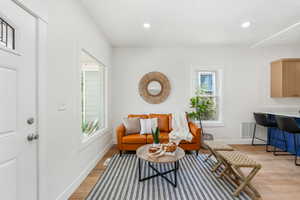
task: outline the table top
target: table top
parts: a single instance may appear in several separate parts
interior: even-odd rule
[[[185,152],[182,148],[178,147],[177,148],[175,152],[175,155],[164,155],[157,158],[150,157],[148,153],[148,148],[152,146],[152,144],[148,144],[140,147],[136,150],[136,156],[144,160],[157,163],[168,163],[175,162],[179,160],[185,156]]]

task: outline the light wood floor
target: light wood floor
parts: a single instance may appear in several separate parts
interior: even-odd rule
[[[294,164],[293,156],[274,156],[270,153],[266,153],[264,147],[253,146],[247,145],[233,145],[233,147],[245,153],[262,164],[262,169],[252,182],[258,190],[262,196],[262,200],[296,200],[300,199],[300,167],[296,167]],[[70,198],[70,200],[83,200],[88,194],[104,171],[105,169],[104,163],[106,159],[111,157],[113,154],[118,153],[117,149],[114,145],[107,153],[103,158],[92,171]]]

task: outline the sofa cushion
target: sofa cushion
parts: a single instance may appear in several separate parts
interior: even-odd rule
[[[149,117],[152,118],[158,118],[158,126],[160,130],[160,131],[165,132],[169,132],[170,130],[170,121],[171,117],[169,117],[173,115],[170,114],[149,114]]]
[[[127,144],[146,144],[146,135],[142,135],[138,133],[136,134],[132,134],[122,137],[122,143]]]
[[[128,118],[137,118],[135,117],[145,119],[149,118],[149,116],[145,114],[130,114],[129,113]]]
[[[133,118],[123,118],[123,123],[126,129],[126,135],[137,133],[141,131],[140,118],[136,117],[131,117]]]
[[[160,143],[168,143],[169,141],[169,132],[160,132],[160,137],[159,135],[160,141]],[[153,136],[150,134],[148,134],[147,137],[147,143],[149,144],[153,143]]]

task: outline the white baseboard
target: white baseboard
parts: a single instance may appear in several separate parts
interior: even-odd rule
[[[73,182],[55,199],[57,200],[67,200],[72,194],[79,186],[82,182],[88,175],[91,171],[97,164],[108,151],[112,146],[112,144],[111,142],[107,144],[106,145],[101,153],[97,154],[97,155],[87,166]]]
[[[215,139],[215,141],[224,143],[229,144],[251,144],[252,139],[251,138],[245,139],[241,139],[242,138],[238,139]],[[256,140],[255,143],[261,144],[259,143],[263,144],[263,142],[261,141]]]

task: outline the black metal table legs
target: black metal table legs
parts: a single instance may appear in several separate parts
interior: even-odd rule
[[[174,168],[170,170],[163,172],[161,172],[156,168],[149,162],[148,161],[148,165],[154,172],[155,170],[156,174],[146,177],[141,178],[141,160],[139,157],[138,162],[138,166],[139,180],[140,182],[151,179],[152,178],[159,176],[166,180],[169,183],[175,187],[177,187],[177,172],[179,168],[179,161],[175,161],[175,162],[171,164],[174,165]],[[173,172],[174,176],[174,181],[171,180],[164,175],[171,173]],[[159,162],[158,164],[160,164]]]

